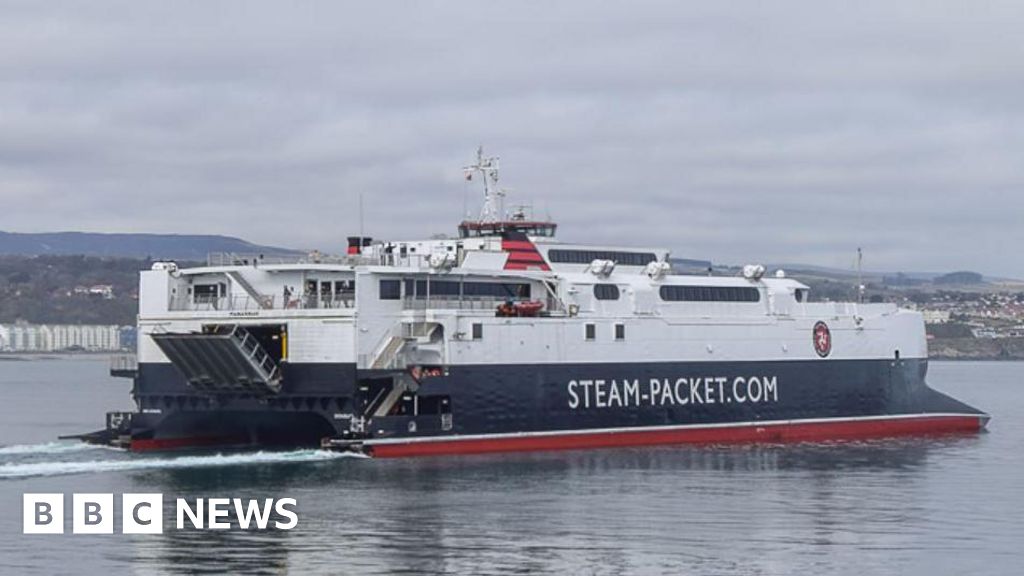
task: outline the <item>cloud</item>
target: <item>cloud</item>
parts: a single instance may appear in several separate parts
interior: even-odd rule
[[[502,181],[512,195],[559,220],[563,240],[667,246],[677,255],[734,263],[799,261],[848,267],[858,246],[864,246],[868,268],[895,270],[974,269],[991,274],[1024,276],[1024,263],[1013,248],[1021,244],[1024,49],[1018,40],[1024,9],[1017,3],[867,2],[844,6],[811,2],[682,4],[675,2],[601,3],[577,2],[308,3],[288,7],[271,2],[83,3],[7,2],[0,36],[0,229],[224,233],[263,243],[341,250],[345,236],[358,228],[358,195],[364,196],[367,231],[379,237],[413,237],[452,231],[466,204],[475,211],[480,193],[459,174],[480,142],[503,159]]]

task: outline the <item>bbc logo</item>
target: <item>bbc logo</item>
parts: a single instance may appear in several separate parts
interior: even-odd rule
[[[114,534],[114,494],[74,493],[72,497],[72,532],[76,534]],[[64,504],[65,496],[61,493],[25,493],[23,497],[23,534],[63,534],[65,530]],[[121,497],[121,532],[125,534],[158,534],[163,532],[163,494],[126,494]]]
[[[241,530],[294,529],[298,524],[297,503],[294,498],[273,498],[253,499],[231,498],[176,498],[175,522],[168,525],[182,531],[189,523],[194,529],[227,530],[236,526]],[[122,494],[120,500],[121,534],[161,534],[164,529],[163,494]],[[114,533],[115,507],[115,494],[72,494],[72,534],[110,534]],[[28,534],[63,534],[65,530],[65,495],[58,493],[31,493],[23,495],[23,533]]]

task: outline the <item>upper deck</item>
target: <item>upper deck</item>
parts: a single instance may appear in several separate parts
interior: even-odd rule
[[[411,259],[401,265],[366,256],[268,261],[218,257],[210,262],[241,262],[181,269],[171,263],[158,263],[141,275],[140,317],[178,316],[209,317],[237,316],[241,313],[254,316],[354,316],[359,306],[374,308],[383,300],[401,300],[403,310],[457,310],[493,315],[500,304],[533,301],[543,303],[540,317],[569,316],[621,317],[640,316],[719,318],[877,314],[895,312],[891,304],[810,303],[808,286],[786,277],[673,275],[664,260],[654,259],[645,266],[616,264],[613,260],[596,259],[588,264],[552,265],[550,270],[471,266],[488,261],[471,258],[463,251],[463,257],[441,266],[431,265],[431,258]]]
[[[763,267],[741,277],[684,276],[672,274],[668,249],[570,244],[555,240],[556,223],[532,217],[524,206],[506,212],[503,205],[505,192],[498,187],[498,157],[485,157],[480,149],[476,163],[464,169],[467,179],[482,178],[485,203],[478,219],[462,221],[457,238],[438,237],[426,240],[386,241],[350,236],[346,255],[332,255],[316,251],[293,257],[213,253],[204,266],[180,270],[174,263],[158,263],[142,274],[140,293],[140,319],[172,314],[177,317],[269,316],[354,316],[357,309],[370,310],[392,306],[384,301],[401,300],[401,310],[460,310],[470,313],[493,314],[500,305],[528,301],[540,307],[539,316],[641,316],[731,318],[824,313],[820,305],[808,304],[808,287],[786,277],[765,277]],[[854,305],[858,310],[892,311],[891,305],[878,308]],[[848,305],[841,305],[844,313],[855,314]],[[831,303],[827,310],[840,310]]]

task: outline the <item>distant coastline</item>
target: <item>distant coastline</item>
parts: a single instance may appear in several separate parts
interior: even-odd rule
[[[975,360],[1024,360],[1024,338],[936,338],[928,341],[929,355],[930,359],[966,361]]]

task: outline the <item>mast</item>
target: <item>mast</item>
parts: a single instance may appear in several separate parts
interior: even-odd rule
[[[863,256],[861,247],[857,247],[857,302],[862,304],[865,291],[865,287],[863,282],[862,267],[862,262]]]
[[[476,221],[471,220],[468,214],[459,225],[459,238],[491,236],[500,236],[513,232],[529,236],[554,237],[557,225],[549,220],[543,221],[534,220],[525,207],[520,207],[511,213],[506,212],[504,202],[507,191],[498,187],[499,160],[497,156],[485,156],[482,145],[477,149],[477,158],[474,164],[462,168],[466,181],[472,181],[476,175],[483,179],[484,204]]]
[[[494,223],[503,220],[503,199],[505,195],[498,187],[499,157],[485,157],[482,146],[477,149],[477,163],[464,167],[463,170],[467,180],[472,180],[474,175],[478,173],[482,176],[484,187],[484,204],[479,217],[479,223]]]

